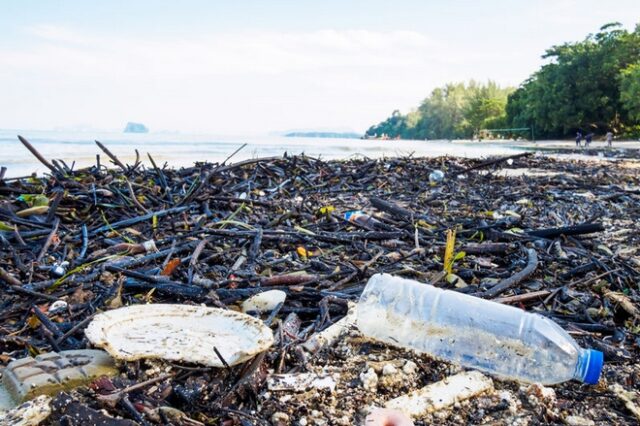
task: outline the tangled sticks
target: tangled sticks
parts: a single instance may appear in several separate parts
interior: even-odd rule
[[[112,415],[156,425],[170,409],[201,423],[277,423],[274,419],[305,420],[330,423],[343,418],[356,423],[365,419],[359,408],[384,402],[448,377],[450,366],[424,356],[363,341],[352,331],[321,347],[315,344],[325,329],[343,328],[350,304],[357,300],[369,276],[381,271],[512,304],[550,316],[587,346],[598,348],[616,363],[607,364],[606,380],[626,386],[637,378],[637,316],[640,237],[636,231],[640,210],[640,177],[622,164],[581,162],[529,156],[491,163],[448,157],[433,159],[398,158],[325,161],[300,155],[221,164],[203,163],[182,170],[139,162],[135,167],[113,159],[115,170],[100,163],[84,169],[67,168],[63,161],[47,161],[51,175],[20,179],[0,178],[0,363],[35,353],[87,347],[84,331],[94,315],[123,306],[169,303],[236,309],[249,297],[268,290],[282,290],[287,298],[260,317],[274,332],[276,343],[259,357],[227,369],[211,369],[196,365],[125,362],[120,368],[123,381],[93,383],[96,392],[73,392],[66,397],[88,414],[97,407]],[[612,392],[564,384],[556,388],[563,405],[547,411],[533,405],[524,394],[517,413],[544,424],[551,412],[589,413],[595,423],[602,423],[613,407],[622,414],[626,409]],[[335,389],[316,389],[279,395],[265,388],[269,374],[336,374]],[[453,413],[463,423],[518,421],[497,397],[488,407],[476,401]],[[449,282],[443,277],[446,231],[456,229],[452,271],[459,279]],[[511,176],[477,173],[471,169],[484,163],[486,167],[543,170],[545,174]],[[357,210],[375,219],[365,224],[344,220],[344,213]],[[124,395],[116,405],[102,405],[98,395]],[[444,170],[444,181],[431,185],[427,176],[435,169]],[[495,380],[496,395],[512,392],[512,384]],[[374,383],[377,376],[379,392],[363,385]],[[65,409],[54,404],[56,419]],[[136,387],[158,378],[153,386]]]

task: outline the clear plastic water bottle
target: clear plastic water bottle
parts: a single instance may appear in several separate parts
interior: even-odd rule
[[[430,285],[385,274],[377,274],[370,279],[361,296],[357,310],[357,325],[364,335],[386,343],[427,353],[435,357],[489,373],[502,378],[532,383],[555,384],[573,379],[590,384],[597,384],[603,364],[603,355],[600,351],[583,349],[559,326],[548,318],[510,306],[456,292],[439,289]]]

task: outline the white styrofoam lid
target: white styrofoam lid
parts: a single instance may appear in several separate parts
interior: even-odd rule
[[[157,358],[174,361],[190,362],[220,368],[224,365],[214,351],[214,346],[229,365],[239,364],[270,347],[274,340],[272,331],[260,320],[238,312],[209,307],[175,304],[149,304],[147,305],[134,305],[101,313],[94,318],[85,331],[86,336],[93,345],[103,348],[115,358],[130,361],[146,358]]]

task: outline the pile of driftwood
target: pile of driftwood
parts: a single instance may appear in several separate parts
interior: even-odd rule
[[[163,303],[200,304],[237,310],[247,298],[273,288],[286,292],[286,299],[260,318],[273,329],[277,342],[266,352],[238,366],[219,369],[173,362],[141,361],[120,363],[120,376],[69,391],[68,400],[78,405],[82,424],[99,424],[88,419],[98,410],[140,424],[355,424],[363,420],[365,406],[393,398],[446,377],[456,368],[430,358],[364,340],[353,329],[330,341],[317,339],[320,333],[344,317],[371,275],[382,271],[517,306],[553,318],[583,345],[604,351],[606,364],[601,385],[589,388],[572,382],[555,388],[556,398],[543,409],[517,383],[495,382],[497,397],[440,414],[439,423],[561,422],[570,416],[600,423],[635,424],[633,394],[614,392],[614,385],[631,392],[639,386],[640,370],[636,366],[639,346],[640,218],[640,178],[633,162],[582,162],[525,154],[485,161],[450,158],[402,158],[325,161],[304,156],[261,158],[238,162],[202,163],[179,170],[156,164],[149,154],[150,166],[124,164],[103,145],[94,167],[76,170],[65,162],[45,159],[23,138],[23,143],[50,171],[44,177],[0,178],[0,364],[35,354],[90,347],[83,331],[98,312],[136,304]],[[385,364],[412,372],[394,385],[367,386],[370,369],[382,381]],[[292,388],[285,399],[269,381],[279,374],[296,376],[307,384]],[[340,376],[332,386],[316,385],[302,374],[323,372]],[[64,407],[59,403],[46,423],[57,424]],[[446,239],[454,243],[454,258],[445,258]],[[434,169],[445,173],[442,181],[428,179]],[[418,425],[435,419],[427,417],[414,419]],[[106,402],[103,395],[118,395]]]

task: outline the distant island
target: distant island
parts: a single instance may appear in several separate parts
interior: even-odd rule
[[[132,122],[128,122],[125,127],[124,132],[125,133],[147,133],[150,131],[149,130],[144,124]]]
[[[296,132],[286,133],[284,137],[299,137],[322,138],[337,138],[354,139],[358,139],[363,138],[361,134],[350,132],[324,132],[318,131],[316,132]]]

